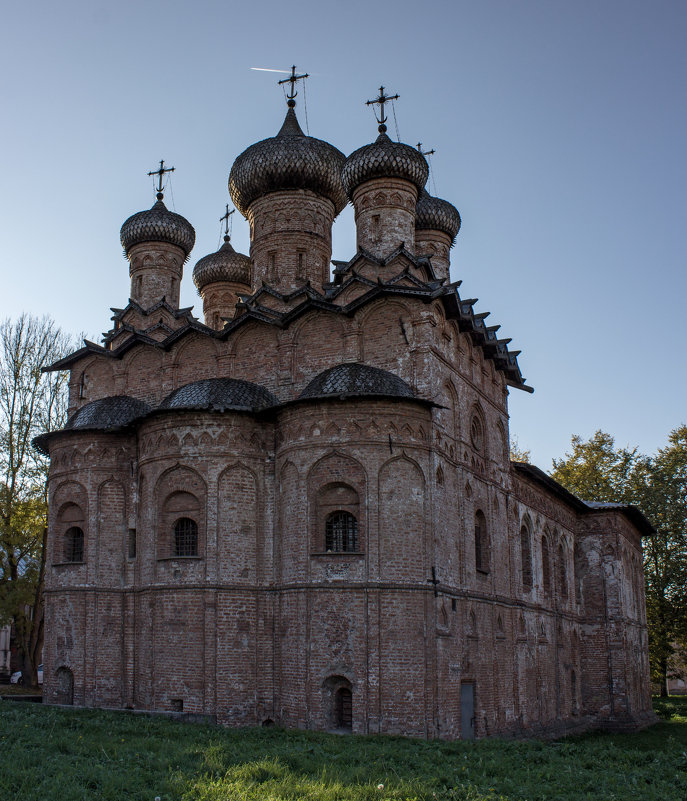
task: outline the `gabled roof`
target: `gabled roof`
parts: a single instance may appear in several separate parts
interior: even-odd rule
[[[528,463],[511,461],[511,467],[515,472],[525,476],[542,486],[580,514],[584,515],[612,511],[617,511],[625,515],[635,526],[643,536],[649,536],[655,533],[655,529],[638,507],[630,504],[584,501],[577,497],[539,468]]]
[[[482,348],[485,358],[492,360],[496,369],[502,372],[510,386],[529,392],[534,390],[525,383],[517,361],[518,351],[508,351],[509,340],[496,337],[499,326],[487,326],[485,321],[490,312],[474,313],[475,299],[462,300],[458,291],[461,282],[447,283],[443,280],[423,281],[411,272],[409,265],[432,265],[428,260],[415,258],[401,246],[382,261],[361,250],[346,266],[336,266],[334,281],[324,287],[324,294],[308,284],[284,294],[264,283],[253,295],[242,295],[237,306],[237,315],[219,331],[207,327],[192,316],[190,308],[175,310],[164,301],[145,311],[132,300],[124,310],[116,309],[114,319],[120,327],[129,325],[125,341],[113,348],[119,332],[116,328],[106,339],[104,348],[85,341],[85,347],[50,366],[47,370],[66,369],[87,355],[96,354],[120,359],[134,345],[141,343],[167,350],[182,338],[193,332],[225,341],[237,330],[252,320],[284,329],[305,314],[315,310],[333,314],[352,316],[361,308],[381,297],[413,297],[427,304],[437,299],[442,303],[447,318],[455,320],[460,331],[470,334],[473,343]],[[148,317],[161,307],[167,308],[182,325],[160,341],[150,336],[153,328],[139,329],[121,320],[129,309]],[[407,262],[396,275],[383,281],[380,276],[376,282],[358,273],[355,266],[364,263],[389,264],[400,257]],[[340,303],[338,298],[353,283],[358,283],[367,290],[346,304]],[[278,309],[264,302],[267,298],[277,301]]]

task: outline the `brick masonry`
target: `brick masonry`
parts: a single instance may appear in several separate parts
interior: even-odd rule
[[[337,315],[318,307],[275,327],[268,314],[285,301],[263,291],[264,319],[251,318],[224,338],[215,335],[216,319],[192,326],[176,313],[182,255],[177,247],[147,244],[132,253],[132,299],[113,337],[131,344],[112,353],[85,353],[71,364],[70,413],[98,399],[124,394],[157,406],[175,389],[206,378],[233,378],[253,382],[271,391],[282,405],[268,411],[159,410],[120,430],[68,430],[51,438],[50,500],[44,688],[45,702],[201,713],[233,727],[273,722],[288,727],[327,729],[342,724],[337,698],[351,692],[351,731],[435,737],[559,735],[595,727],[635,729],[652,721],[640,531],[623,510],[584,511],[576,504],[510,463],[506,377],[436,301],[430,303],[398,293],[355,305],[363,290],[354,283],[336,301],[352,311]],[[281,293],[328,281],[333,204],[303,189],[260,197],[249,209],[255,293],[265,281]],[[402,244],[411,256],[399,255],[382,265],[363,256],[356,272],[374,281],[428,279],[427,268],[413,259],[415,186],[406,181],[376,179],[355,190],[358,242],[374,256],[385,257]],[[368,396],[298,399],[310,380],[331,366],[357,361],[405,379],[418,399]],[[337,508],[357,519],[357,549],[333,554],[325,546],[326,517]],[[417,248],[432,252],[438,278],[448,278],[448,236],[422,231]],[[195,555],[175,556],[173,526],[180,515],[195,521],[199,537]],[[83,561],[65,561],[65,536],[77,524],[84,532]],[[460,699],[472,687],[475,713],[469,721]],[[481,565],[476,564],[475,521],[481,512]],[[167,306],[147,312],[165,294]]]

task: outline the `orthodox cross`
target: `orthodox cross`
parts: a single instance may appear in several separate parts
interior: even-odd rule
[[[434,596],[438,598],[438,586],[440,582],[436,575],[436,570],[434,566],[432,566],[431,571],[432,575],[432,579],[427,579],[427,582],[432,584],[434,588]]]
[[[164,168],[164,160],[160,160],[160,167],[157,171],[153,171],[146,173],[150,176],[157,175],[159,180],[158,179],[157,196],[158,200],[161,200],[163,196],[162,194],[163,184],[162,186],[163,174],[174,171],[175,169],[174,167],[170,168]]]
[[[426,156],[431,155],[435,153],[435,149],[431,149],[427,151],[423,151],[422,148],[422,143],[418,141],[417,145],[417,149],[420,153],[421,155]]]
[[[225,214],[220,219],[220,223],[224,222],[225,226],[225,241],[229,241],[229,223],[231,216],[235,211],[235,209],[229,210],[228,204],[226,204],[226,209]]]
[[[379,124],[378,129],[380,133],[385,133],[387,129],[386,123],[387,119],[385,115],[384,108],[385,103],[398,99],[401,97],[397,94],[393,96],[388,96],[384,94],[384,86],[381,86],[379,90],[379,97],[373,100],[366,101],[366,105],[371,106],[380,105],[380,114],[378,118],[375,110],[375,116]]]
[[[292,109],[295,105],[295,98],[297,94],[295,87],[297,81],[306,79],[310,75],[306,73],[301,75],[296,75],[296,67],[294,64],[291,69],[291,73],[290,77],[278,81],[278,85],[282,85],[286,83],[291,83],[290,92],[287,96],[287,105]]]

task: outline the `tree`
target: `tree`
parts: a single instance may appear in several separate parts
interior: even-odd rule
[[[643,539],[651,672],[653,681],[659,684],[661,695],[667,695],[667,681],[671,674],[671,663],[683,661],[687,652],[687,426],[682,425],[670,433],[668,445],[651,457],[644,456],[635,449],[616,448],[613,436],[598,430],[588,442],[576,435],[571,438],[572,451],[560,460],[553,460],[552,477],[583,500],[628,503],[638,506],[656,529],[654,534]]]
[[[574,494],[586,501],[615,502],[631,502],[634,472],[643,458],[636,449],[616,448],[614,438],[599,429],[586,443],[578,434],[571,437],[572,453],[566,453],[564,458],[560,460],[553,459],[552,477]]]
[[[531,459],[531,452],[527,449],[521,449],[517,437],[513,435],[510,440],[509,457],[511,461],[523,463],[530,463]]]
[[[673,669],[687,657],[687,426],[683,425],[670,432],[668,445],[644,463],[636,473],[634,485],[635,501],[656,528],[656,534],[644,539],[644,562],[652,680],[659,683],[661,696],[668,696],[667,680],[677,675]]]
[[[42,368],[62,357],[72,345],[52,320],[22,315],[18,320],[0,322],[0,624],[13,623],[25,681],[37,685],[36,669],[43,643],[43,612],[42,595],[47,524],[47,476],[48,460],[32,447],[32,440],[36,435],[61,427],[66,416],[67,373],[43,373]]]

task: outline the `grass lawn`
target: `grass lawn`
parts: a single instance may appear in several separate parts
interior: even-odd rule
[[[265,729],[233,730],[131,714],[59,709],[12,701],[0,701],[0,799],[28,801],[74,801],[83,799],[160,801],[265,801],[315,799],[325,801],[407,799],[467,801],[579,801],[587,798],[596,801],[685,801],[687,797],[687,697],[655,701],[662,723],[634,735],[590,735],[553,742],[484,740],[475,742],[429,742],[393,737],[355,737]]]

